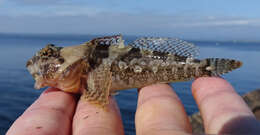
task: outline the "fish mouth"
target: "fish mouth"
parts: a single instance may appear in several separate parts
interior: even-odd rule
[[[35,77],[35,81],[34,88],[36,89],[40,89],[45,87],[49,87],[47,86],[52,87],[57,87],[58,83],[57,85],[56,81],[57,83],[56,79],[58,78],[50,80],[45,80],[45,79],[41,77],[37,77],[36,79]]]
[[[41,88],[46,87],[46,83],[45,83],[43,78],[41,77],[36,77],[35,80],[34,88],[36,89],[40,89]]]

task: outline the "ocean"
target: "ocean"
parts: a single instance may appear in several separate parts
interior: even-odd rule
[[[35,52],[44,47],[47,43],[52,43],[58,46],[63,46],[76,45],[87,41],[97,36],[83,35],[66,35],[44,34],[0,34],[0,92],[1,90],[0,99],[0,134],[4,134],[8,129],[17,117],[21,115],[25,109],[31,105],[38,97],[44,89],[38,90],[33,89],[34,80],[26,69],[25,66],[27,60],[33,56]],[[200,47],[200,54],[199,58],[215,57],[224,58],[231,58],[243,61],[243,66],[239,69],[225,75],[222,77],[230,82],[239,94],[242,95],[255,89],[260,88],[260,75],[259,71],[260,67],[259,60],[260,62],[260,42],[250,42],[228,41],[224,42],[210,41],[189,41]],[[122,91],[121,90],[120,94],[115,96],[120,108],[123,120],[126,135],[127,134],[135,134],[134,118],[137,101],[137,93],[136,89],[131,89]],[[198,111],[198,109],[192,96],[190,88],[192,80],[188,82],[184,82],[172,83],[171,85],[174,89],[182,101],[187,112],[190,115]],[[136,39],[136,36],[124,36],[124,38],[128,43]]]

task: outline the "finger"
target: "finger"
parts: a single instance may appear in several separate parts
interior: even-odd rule
[[[66,93],[54,88],[50,88],[41,94],[41,95],[19,118],[15,121],[7,133],[7,135],[13,135],[17,134],[22,135],[37,135],[47,135],[54,134],[65,135],[69,135],[71,132],[71,120],[74,112],[75,106],[76,105],[75,98],[73,95]]]
[[[240,96],[237,94],[229,83],[223,79],[215,77],[203,77],[195,80],[192,85],[192,89],[193,95],[198,105],[200,111],[202,115],[206,132],[206,133],[210,134],[227,133],[249,133],[253,131],[256,131],[256,127],[257,123],[253,114]]]
[[[180,101],[176,94],[169,85],[165,84],[156,84],[152,85],[142,88],[139,92],[137,110],[135,115],[136,133],[137,135],[164,134],[164,135],[169,134],[185,134],[191,132],[191,127],[188,121],[188,118],[183,106]]]
[[[123,130],[122,120],[121,119],[120,112],[116,103],[113,98],[109,98],[109,104],[104,108],[99,107],[90,103],[83,99],[80,100],[77,106],[77,107],[73,120],[73,135],[123,135],[124,131]]]

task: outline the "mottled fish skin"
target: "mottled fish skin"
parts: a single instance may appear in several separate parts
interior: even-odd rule
[[[114,61],[111,67],[112,77],[112,85],[111,90],[116,90],[132,88],[139,88],[155,83],[166,83],[183,81],[187,81],[196,78],[204,76],[218,76],[222,74],[226,73],[241,66],[243,64],[239,61],[227,59],[214,58],[210,58],[202,60],[181,56],[171,54],[154,52],[149,52],[134,48],[132,48],[129,52],[122,56],[121,56]]]
[[[155,83],[165,83],[190,80],[194,78],[205,76],[218,76],[240,67],[242,62],[230,59],[210,58],[200,60],[193,57],[197,55],[197,48],[192,44],[178,39],[166,38],[140,38],[126,46],[125,45],[121,35],[111,36],[96,38],[81,45],[66,47],[57,47],[51,44],[42,49],[28,61],[26,66],[36,81],[35,84],[35,88],[37,89],[48,86],[55,87],[67,92],[78,93],[82,93],[84,98],[93,103],[103,106],[108,104],[108,96],[119,90],[131,88],[140,88]]]

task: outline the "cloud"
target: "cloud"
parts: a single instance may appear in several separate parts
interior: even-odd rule
[[[13,3],[27,5],[34,5],[45,4],[43,5],[56,4],[60,3],[64,0],[10,0],[7,2]]]
[[[184,22],[174,22],[172,25],[172,27],[217,27],[240,26],[260,26],[260,18],[234,18],[230,17],[222,18],[219,19],[214,17],[214,19],[213,20],[211,16],[210,18],[205,17],[197,20],[191,20],[188,19]]]
[[[57,0],[52,1],[50,0],[38,0],[38,5],[36,0],[11,0],[21,4],[32,4],[36,5],[27,7],[25,6],[17,7],[15,11],[13,8],[7,7],[0,9],[0,32],[19,33],[59,33],[82,34],[104,34],[119,33],[131,35],[163,36],[170,36],[189,39],[215,39],[216,37],[219,39],[257,39],[256,35],[260,35],[259,31],[256,30],[260,28],[260,18],[231,17],[229,16],[216,16],[212,15],[208,16],[199,16],[183,14],[176,15],[172,15],[154,12],[125,12],[121,11],[121,12],[107,8],[90,5],[75,3],[69,3],[65,1]],[[50,4],[47,7],[46,4]]]
[[[11,1],[3,1],[3,2],[5,6],[1,7],[0,10],[0,15],[16,17],[19,16],[39,16],[43,17],[60,16],[73,16],[84,15],[91,16],[95,15],[100,12],[105,11],[105,9],[103,8],[92,7],[91,5],[86,5],[78,3],[71,3],[67,1],[57,0],[13,0]],[[14,8],[15,6],[15,10],[13,10]]]

